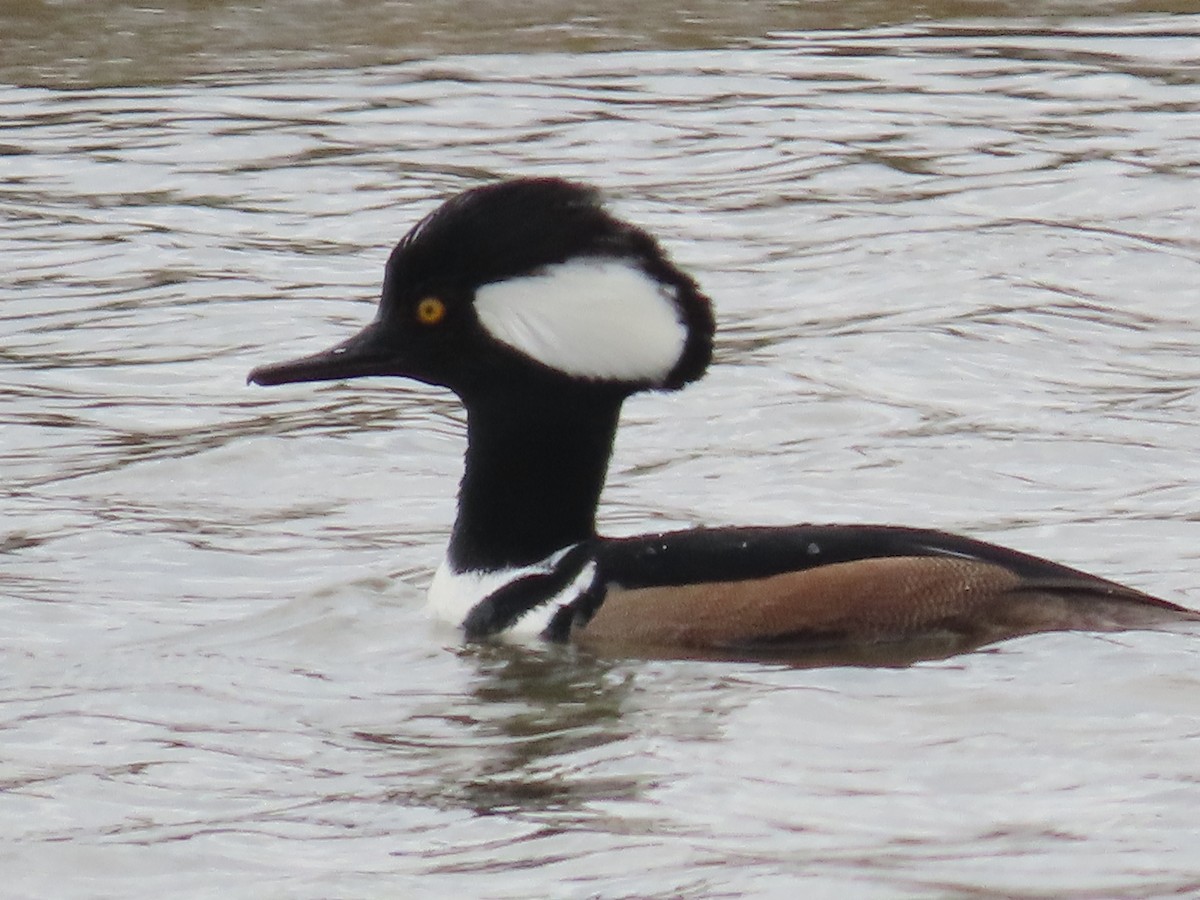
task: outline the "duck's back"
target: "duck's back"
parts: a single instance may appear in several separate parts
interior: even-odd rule
[[[699,529],[601,542],[597,555],[599,576],[604,585],[578,607],[569,636],[592,645],[631,645],[715,650],[846,647],[930,640],[945,642],[949,653],[1019,635],[1052,630],[1109,630],[1160,625],[1200,617],[1184,608],[1133,589],[1017,551],[939,531],[888,526],[809,526]]]

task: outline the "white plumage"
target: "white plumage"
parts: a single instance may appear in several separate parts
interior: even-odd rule
[[[568,375],[592,379],[661,382],[674,368],[683,352],[688,334],[670,288],[654,279],[628,260],[589,256],[550,266],[535,274],[484,285],[477,290],[475,308],[481,324],[494,338],[532,359]]]

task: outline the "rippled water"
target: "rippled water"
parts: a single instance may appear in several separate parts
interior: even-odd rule
[[[885,521],[953,528],[1048,556],[1200,608],[1200,299],[1200,14],[1038,22],[997,18],[842,30],[788,30],[782,4],[764,7],[764,28],[735,41],[736,26],[593,44],[594,53],[550,52],[592,34],[567,27],[500,55],[467,44],[332,67],[320,52],[239,57],[239,62],[156,57],[140,83],[129,60],[67,54],[7,53],[0,99],[0,302],[2,529],[0,533],[0,837],[5,896],[349,897],[1172,896],[1200,891],[1199,634],[1043,635],[941,663],[889,670],[592,659],[560,649],[468,648],[424,619],[423,591],[447,535],[463,443],[461,415],[447,394],[380,381],[260,390],[242,384],[250,366],[329,345],[369,318],[389,245],[445,194],[499,175],[558,174],[600,183],[621,213],[655,230],[717,300],[722,338],[712,375],[683,394],[629,403],[601,518],[610,534],[696,522]]]

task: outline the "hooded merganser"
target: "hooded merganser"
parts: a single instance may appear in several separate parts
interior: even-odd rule
[[[356,335],[325,352],[252,370],[248,380],[258,386],[387,374],[451,388],[466,406],[468,444],[453,533],[428,595],[434,612],[460,625],[469,639],[516,631],[638,654],[802,655],[835,648],[876,647],[935,640],[938,657],[1022,634],[1056,630],[1117,630],[1200,620],[1199,613],[1104,579],[1006,548],[934,530],[868,525],[703,528],[616,539],[597,535],[595,517],[623,401],[638,390],[675,390],[702,376],[710,360],[715,325],[710,301],[646,231],[613,217],[590,186],[549,178],[509,180],[461,192],[420,221],[390,253],[376,319]]]

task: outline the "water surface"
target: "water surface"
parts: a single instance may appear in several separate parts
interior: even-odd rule
[[[1198,890],[1197,634],[1041,635],[963,657],[896,670],[594,659],[557,649],[469,648],[424,618],[423,592],[449,530],[463,442],[463,417],[448,394],[384,381],[252,390],[242,383],[251,365],[328,346],[370,318],[389,245],[445,195],[496,176],[554,174],[597,182],[621,213],[652,229],[716,300],[721,327],[716,366],[697,387],[628,403],[601,517],[608,533],[716,522],[877,521],[949,528],[1030,550],[1199,608],[1200,218],[1200,16],[1116,4],[1097,17],[1020,19],[1001,6],[923,7],[904,17],[884,6],[841,5],[843,21],[808,21],[783,4],[757,6],[761,22],[699,6],[689,33],[631,8],[624,26],[531,8],[511,47],[483,46],[471,30],[422,24],[408,45],[389,37],[400,6],[367,3],[322,45],[303,16],[289,33],[247,26],[239,4],[192,4],[149,42],[119,43],[145,12],[109,10],[110,42],[86,50],[87,16],[30,19],[21,52],[7,27],[0,104],[0,247],[9,273],[0,289],[3,660],[0,688],[0,858],[12,896],[690,896],[1177,896]],[[37,22],[62,26],[57,54]]]

